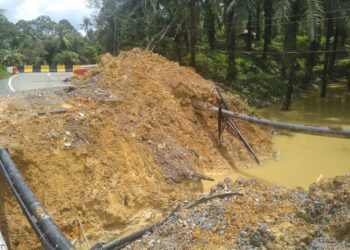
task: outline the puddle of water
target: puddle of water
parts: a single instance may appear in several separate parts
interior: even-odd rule
[[[292,123],[326,126],[333,125],[337,125],[350,126],[350,93],[347,89],[346,84],[337,83],[330,85],[327,98],[319,98],[320,93],[319,90],[311,90],[306,92],[296,100],[292,102],[291,110],[286,112],[280,109],[281,105],[279,104],[263,109],[259,112],[262,117],[269,119]]]
[[[222,181],[227,175],[234,179],[238,177],[251,178],[259,179],[267,182],[273,184],[296,187],[300,187],[307,189],[311,183],[315,182],[319,177],[328,178],[350,173],[350,139],[344,139],[291,133],[291,136],[275,136],[273,140],[276,153],[276,159],[264,162],[262,167],[253,167],[249,169],[243,169],[238,172],[231,172],[226,175],[216,176],[211,176],[217,181]],[[269,119],[291,123],[324,125],[341,125],[344,127],[350,127],[350,93],[346,91],[346,86],[339,84],[333,84],[329,90],[329,96],[323,100],[319,98],[319,91],[310,91],[304,94],[297,100],[293,102],[291,111],[282,112],[279,104],[260,111],[262,117]],[[203,188],[206,193],[214,183],[203,181]]]

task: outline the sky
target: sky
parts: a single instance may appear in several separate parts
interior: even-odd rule
[[[87,16],[89,17],[92,11],[86,7],[86,0],[0,0],[0,9],[5,9],[6,11],[5,15],[11,22],[16,23],[17,21],[22,19],[27,20],[31,20],[36,18],[41,15],[48,15],[53,21],[57,22],[62,19],[67,19],[77,30],[81,31],[80,25],[84,17]]]

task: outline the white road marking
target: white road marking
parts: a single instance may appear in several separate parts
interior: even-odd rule
[[[11,91],[15,92],[17,91],[13,88],[12,84],[12,80],[18,76],[19,75],[15,75],[11,77],[8,82],[8,85]]]

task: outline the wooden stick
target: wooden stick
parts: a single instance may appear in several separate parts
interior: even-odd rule
[[[230,128],[232,133],[236,135],[244,144],[253,157],[259,166],[261,163],[258,157],[251,146],[247,140],[240,131],[236,124],[232,122],[229,118],[225,116],[224,119],[225,124],[227,124],[229,128]],[[225,109],[228,109],[228,105],[227,105],[226,101],[221,93],[219,88],[217,87],[216,86],[216,90],[219,95],[221,102]],[[222,111],[221,107],[219,107],[218,112],[219,112],[219,116],[222,116]]]
[[[261,163],[258,157],[248,142],[238,128],[230,119],[226,119],[226,123],[227,123],[229,128],[231,128],[232,132],[235,133],[239,137],[246,147],[250,152],[256,161],[258,165],[261,165]]]
[[[84,238],[85,241],[87,246],[88,246],[88,249],[92,248],[91,247],[88,240],[85,232],[81,223],[80,219],[78,219],[78,223],[81,230],[83,234]]]
[[[63,114],[69,112],[66,110],[53,110],[49,111],[43,112],[38,112],[37,115],[40,116],[50,115],[51,113],[51,115],[58,114]]]

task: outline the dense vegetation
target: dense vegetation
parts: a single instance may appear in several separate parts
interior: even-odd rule
[[[247,98],[252,105],[265,105],[284,97],[283,108],[288,110],[292,94],[316,84],[320,84],[322,97],[326,96],[328,83],[336,77],[343,77],[350,74],[350,61],[347,57],[350,50],[348,35],[350,31],[350,0],[166,0],[89,0],[89,6],[95,10],[95,15],[90,18],[85,18],[82,25],[88,35],[84,37],[65,20],[55,23],[48,17],[42,16],[32,21],[20,21],[15,25],[10,23],[0,13],[0,22],[7,27],[0,30],[0,63],[6,64],[25,63],[92,63],[97,60],[98,54],[108,52],[115,55],[122,50],[140,47],[157,52],[183,64],[192,66],[201,74],[218,82],[224,83],[226,87],[234,90]]]
[[[141,47],[158,52],[172,59],[196,68],[201,74],[220,82],[246,96],[252,104],[262,105],[284,97],[283,109],[288,109],[294,91],[304,89],[315,83],[322,85],[322,96],[326,96],[327,86],[331,78],[339,75],[344,76],[344,70],[349,70],[349,61],[345,59],[350,49],[348,43],[350,7],[350,0],[175,0],[145,0],[89,0],[90,6],[98,11],[95,19],[97,36],[103,50],[115,54],[122,50],[134,47]],[[345,65],[340,72],[337,62]]]
[[[0,65],[0,79],[8,77],[9,74],[8,73],[6,70],[6,68],[4,66]]]
[[[90,29],[89,19],[85,20],[83,24],[86,30],[87,36],[83,37],[68,21],[64,19],[56,23],[47,16],[42,16],[30,21],[21,20],[14,24],[10,23],[6,18],[3,10],[0,10],[0,64],[6,65],[25,64],[64,64],[94,63],[98,60],[98,56],[101,52],[100,48]]]

